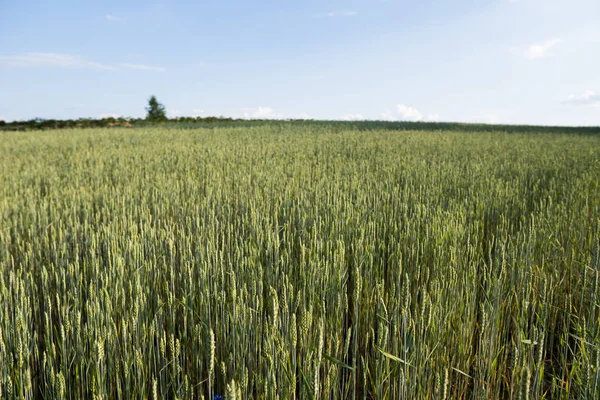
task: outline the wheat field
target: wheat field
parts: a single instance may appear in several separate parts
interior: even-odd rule
[[[0,132],[0,398],[7,399],[499,399],[600,399],[600,136],[552,133],[362,130],[344,126],[271,122],[249,126],[183,129],[161,127],[13,132]]]

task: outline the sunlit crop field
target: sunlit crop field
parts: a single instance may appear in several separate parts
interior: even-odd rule
[[[274,123],[262,125],[181,130],[161,128],[66,130],[39,132],[0,132],[0,393],[2,398],[137,399],[150,398],[383,399],[555,399],[600,399],[600,136],[550,133],[480,133],[339,129],[329,125]]]

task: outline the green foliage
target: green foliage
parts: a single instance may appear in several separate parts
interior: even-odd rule
[[[146,108],[147,113],[146,120],[156,122],[167,120],[167,117],[164,105],[158,102],[158,101],[154,95],[149,98],[148,105]]]
[[[364,121],[328,121],[306,120],[282,120],[274,121],[235,119],[224,117],[208,117],[186,117],[166,118],[159,121],[164,127],[180,129],[196,129],[204,127],[255,127],[267,125],[272,126],[278,125],[283,129],[311,128],[322,129],[326,126],[330,131],[361,130],[377,130],[382,129],[404,131],[424,130],[429,131],[476,132],[522,133],[538,133],[588,135],[600,135],[600,127],[573,127],[475,124],[437,122],[377,121],[372,120]],[[40,130],[72,128],[89,128],[108,127],[112,128],[125,127],[145,127],[155,125],[157,121],[152,121],[145,119],[126,117],[128,118],[105,118],[101,119],[81,118],[77,120],[55,120],[35,119],[27,121],[15,121],[3,124],[0,120],[0,131],[17,131]]]
[[[517,399],[526,398],[599,399],[600,390],[600,135],[538,134],[362,129],[360,124],[275,123],[180,130],[168,125],[141,129],[65,130],[0,134],[0,392],[3,398],[210,398],[219,395],[238,398]]]

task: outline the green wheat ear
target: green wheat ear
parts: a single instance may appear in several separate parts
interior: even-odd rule
[[[600,202],[600,137],[586,130],[446,125],[432,132],[422,125],[376,122],[346,124],[280,121],[265,123],[233,122],[229,125],[152,126],[136,129],[79,129],[0,133],[0,327],[0,398],[289,398],[370,398],[393,399],[432,398],[600,398]]]

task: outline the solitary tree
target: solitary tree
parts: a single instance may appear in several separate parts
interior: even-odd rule
[[[159,102],[153,94],[148,101],[148,107],[146,107],[147,114],[146,119],[150,121],[159,121],[167,119],[164,105]]]

